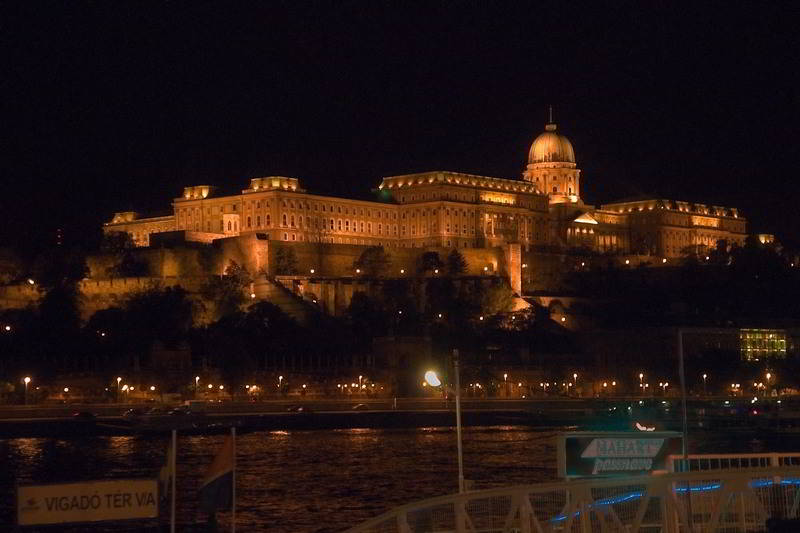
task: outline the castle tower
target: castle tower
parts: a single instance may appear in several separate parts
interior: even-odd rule
[[[574,152],[571,142],[564,136],[556,133],[557,126],[552,120],[552,109],[551,107],[550,120],[545,129],[532,143],[529,153],[527,166],[522,175],[523,179],[533,183],[537,189],[548,194],[550,203],[581,203],[579,178],[580,170],[576,168]]]

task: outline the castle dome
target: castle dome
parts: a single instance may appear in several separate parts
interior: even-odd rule
[[[550,123],[546,125],[546,131],[539,135],[533,142],[530,148],[528,162],[529,164],[558,162],[575,164],[575,159],[573,147],[570,141],[564,136],[556,133],[556,124]]]

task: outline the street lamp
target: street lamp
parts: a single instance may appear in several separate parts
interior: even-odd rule
[[[643,380],[644,374],[640,372],[638,376],[640,381],[640,387],[642,395],[644,395],[644,391]]]
[[[453,349],[453,358],[455,382],[456,418],[457,438],[458,480],[459,493],[465,492],[465,487],[463,469],[463,458],[462,443],[461,420],[460,393],[459,358],[459,353],[457,349]],[[425,381],[432,386],[436,387],[443,386],[435,371],[430,370],[425,373]]]
[[[121,400],[120,399],[120,383],[122,379],[122,378],[118,376],[116,379],[117,385],[117,401]]]
[[[200,377],[199,376],[195,376],[195,396],[196,398],[199,391],[199,381]]]
[[[279,377],[278,389],[280,389],[282,384],[283,378],[283,377],[281,374]]]
[[[29,376],[25,376],[23,380],[25,386],[24,403],[26,406],[28,402],[28,396],[27,398],[28,392],[28,386],[31,381],[31,379]]]
[[[704,396],[707,396],[707,390],[706,385],[707,375],[705,372],[702,376],[703,380],[703,390]]]

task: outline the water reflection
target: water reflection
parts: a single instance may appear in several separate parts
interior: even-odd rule
[[[414,429],[357,429],[322,431],[278,431],[244,434],[237,437],[238,523],[240,530],[337,532],[398,505],[457,491],[456,428],[426,428]],[[109,477],[154,477],[165,461],[169,436],[92,437],[69,439],[14,439],[0,442],[0,524],[13,523],[14,483],[45,483]],[[535,429],[517,426],[464,428],[464,454],[465,476],[478,488],[533,483],[555,479],[555,429]],[[179,436],[177,456],[178,516],[181,531],[200,531],[205,518],[198,508],[198,489],[207,468],[225,436]],[[798,449],[799,437],[779,442],[752,441],[754,435],[707,434],[692,439],[692,452],[748,451],[762,447],[769,450]],[[142,526],[116,525],[91,531],[133,531]],[[223,515],[221,529],[228,527]],[[161,515],[169,515],[165,507]]]

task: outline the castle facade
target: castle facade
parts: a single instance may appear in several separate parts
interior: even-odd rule
[[[650,255],[665,261],[691,251],[701,255],[720,241],[743,246],[746,235],[746,221],[735,208],[656,198],[621,201],[595,207],[584,203],[580,193],[580,174],[571,142],[551,122],[532,143],[521,179],[498,178],[444,171],[384,177],[376,189],[378,200],[368,201],[317,195],[302,189],[298,179],[276,176],[253,178],[240,195],[218,196],[210,185],[185,186],[182,196],[172,200],[172,215],[144,218],[133,212],[118,212],[104,226],[104,232],[128,232],[137,246],[149,246],[154,234],[180,231],[188,241],[211,242],[218,239],[254,234],[263,239],[291,242],[325,242],[339,244],[411,248],[439,247],[450,248],[488,248],[517,243],[522,251],[541,250],[554,251],[581,248],[603,253]]]

